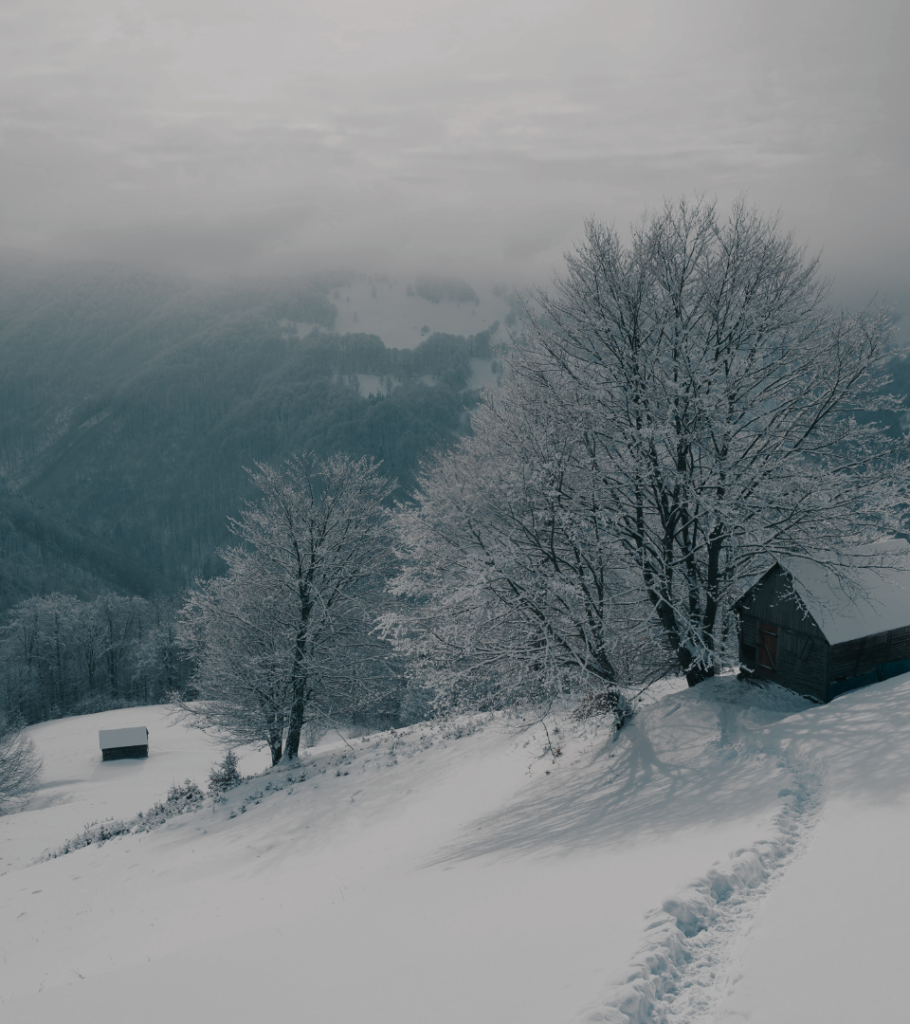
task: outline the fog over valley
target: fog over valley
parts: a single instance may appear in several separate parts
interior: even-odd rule
[[[744,189],[763,210],[780,210],[799,239],[826,253],[826,271],[836,275],[852,303],[879,291],[900,308],[905,304],[908,202],[905,185],[908,12],[898,0],[876,0],[861,7],[843,0],[771,0],[761,5],[578,0],[556,6],[543,2],[363,2],[166,3],[90,0],[76,9],[60,0],[5,3],[0,38],[0,128],[3,140],[2,245],[19,251],[111,260],[194,275],[346,268],[391,273],[427,270],[523,283],[545,280],[592,215],[622,227],[665,198],[702,191],[727,203]]]

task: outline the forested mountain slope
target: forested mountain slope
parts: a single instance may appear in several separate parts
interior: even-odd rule
[[[0,612],[35,593],[67,592],[83,599],[105,589],[125,590],[145,596],[163,588],[165,583],[160,576],[139,563],[137,559],[114,545],[100,540],[88,531],[53,515],[34,501],[0,486]]]
[[[333,334],[337,311],[329,296],[340,278],[212,286],[106,266],[100,267],[0,269],[0,514],[9,505],[0,525],[0,606],[48,589],[91,590],[96,583],[139,593],[151,589],[178,590],[196,575],[218,571],[217,547],[227,541],[226,521],[251,494],[243,468],[259,461],[278,461],[303,450],[373,455],[407,492],[419,459],[431,449],[448,444],[464,427],[475,395],[467,385],[479,361],[488,369],[497,354],[488,329],[468,338],[430,333],[414,350],[389,349],[377,335]],[[380,381],[373,394],[360,392],[357,374]]]

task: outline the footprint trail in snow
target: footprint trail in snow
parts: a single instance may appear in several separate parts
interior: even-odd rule
[[[695,882],[650,913],[642,945],[626,971],[598,1003],[576,1018],[583,1024],[713,1024],[718,1004],[736,981],[739,949],[762,901],[780,880],[790,864],[808,847],[823,804],[824,782],[820,769],[808,759],[796,759],[782,749],[774,767],[779,784],[779,809],[772,820],[769,837],[734,852],[727,861],[714,866]],[[724,776],[724,763],[754,764],[758,775],[767,773],[767,764],[762,765],[757,748],[741,732],[737,743],[737,710],[722,709],[717,723],[720,736],[714,755],[705,766],[705,775],[719,782]]]

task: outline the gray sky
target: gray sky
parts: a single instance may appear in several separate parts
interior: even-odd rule
[[[546,0],[66,0],[5,0],[0,9],[0,228],[3,246],[64,256],[97,257],[201,274],[339,266],[399,270],[428,267],[512,279],[548,278],[590,214],[623,227],[647,206],[700,189],[724,203],[743,190],[817,250],[848,301],[861,301],[876,290],[910,312],[910,198],[907,187],[910,6],[905,0]]]

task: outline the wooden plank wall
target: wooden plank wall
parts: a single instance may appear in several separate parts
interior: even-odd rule
[[[827,699],[828,660],[829,644],[815,622],[792,592],[789,579],[779,567],[775,568],[760,581],[740,607],[741,639],[741,654],[745,666],[760,676],[768,678],[800,693],[823,701]],[[759,623],[775,624],[778,628],[776,668],[774,672],[758,667],[757,658],[744,657],[750,652],[742,647],[757,649]]]
[[[829,682],[841,679],[847,679],[861,675],[887,663],[899,661],[910,658],[910,625],[901,628],[872,635],[832,646],[827,676]]]

